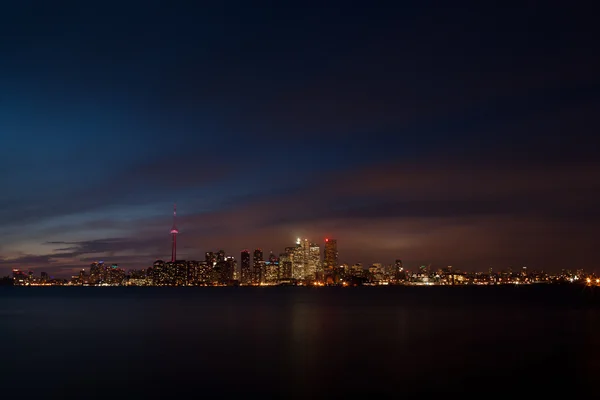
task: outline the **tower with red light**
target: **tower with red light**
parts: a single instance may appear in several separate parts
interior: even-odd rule
[[[333,269],[339,266],[338,263],[338,259],[337,240],[333,239],[325,238],[324,265],[325,269]]]
[[[178,233],[179,233],[177,228],[176,225],[176,204],[174,205],[173,218],[173,224],[172,228],[170,232],[172,236],[172,253],[171,262],[175,262],[176,260],[176,246],[177,240],[176,238]]]

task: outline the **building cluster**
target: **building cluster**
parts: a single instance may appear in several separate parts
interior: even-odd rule
[[[538,271],[528,271],[526,267],[516,270],[508,269],[500,271],[468,272],[457,270],[450,266],[436,269],[428,265],[406,269],[401,260],[385,265],[378,263],[366,266],[359,263],[351,265],[340,263],[336,239],[325,239],[322,252],[320,245],[305,239],[298,239],[294,246],[286,247],[284,252],[265,254],[262,249],[241,251],[239,260],[222,250],[205,253],[204,260],[178,260],[170,261],[156,260],[150,268],[126,271],[115,264],[111,264],[100,261],[92,263],[88,271],[84,269],[69,280],[55,279],[43,271],[38,278],[30,271],[13,270],[13,284],[18,286],[53,285],[94,286],[259,286],[286,285],[315,286],[408,285],[428,286],[433,285],[488,285],[550,283],[577,283],[600,286],[600,278],[580,270],[575,271],[565,270],[553,275]]]
[[[265,255],[262,249],[242,250],[239,264],[234,256],[226,255],[225,251],[206,252],[204,260],[177,260],[177,245],[176,206],[173,213],[171,257],[170,261],[157,260],[147,269],[125,271],[116,264],[108,264],[101,261],[92,263],[88,272],[83,269],[69,280],[53,278],[43,271],[39,277],[35,277],[32,271],[26,272],[14,268],[11,284],[18,286],[53,285],[98,286],[239,286],[301,285],[320,286],[400,285],[490,285],[546,283],[583,283],[589,285],[600,286],[600,279],[581,270],[576,271],[564,270],[559,274],[549,275],[543,272],[529,271],[525,267],[515,272],[511,269],[495,272],[490,268],[487,272],[468,273],[448,267],[433,270],[430,265],[407,270],[400,259],[385,266],[378,263],[365,267],[359,263],[352,265],[340,263],[336,239],[325,239],[322,253],[320,245],[309,240],[298,238],[294,246],[286,247],[283,253]]]

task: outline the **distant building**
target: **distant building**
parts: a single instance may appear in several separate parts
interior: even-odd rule
[[[206,261],[203,261],[198,263],[198,273],[197,271],[198,279],[198,284],[201,285],[207,285],[212,283],[211,279],[212,275],[212,271],[213,269],[212,265],[208,265]]]
[[[279,258],[280,264],[280,280],[288,280],[292,279],[292,271],[294,252],[294,247],[286,247],[285,252],[280,254]]]
[[[187,262],[187,285],[193,286],[198,285],[199,281],[199,264],[197,261],[191,260]]]
[[[89,283],[92,285],[97,285],[105,283],[107,278],[107,270],[105,265],[103,261],[98,261],[90,264],[90,272]]]
[[[293,278],[299,280],[303,280],[305,276],[305,267],[308,262],[308,254],[309,248],[307,240],[303,241],[298,237],[294,250],[293,255],[293,261],[292,272]]]
[[[339,266],[338,256],[337,241],[336,239],[325,239],[324,260],[324,269],[333,269]]]
[[[28,284],[29,282],[28,275],[24,272],[18,269],[14,269],[12,270],[13,276],[13,285],[18,286],[23,286]]]
[[[152,272],[152,279],[153,285],[162,286],[167,284],[167,273],[164,260],[156,260],[153,265]]]
[[[265,262],[265,277],[264,281],[267,283],[273,284],[278,282],[280,278],[280,262],[279,258],[271,252],[268,261]]]
[[[208,265],[212,267],[213,267],[216,265],[217,259],[216,255],[212,252],[206,252],[205,255],[205,260]]]
[[[320,246],[314,243],[310,243],[309,246],[308,261],[307,265],[305,269],[305,279],[310,280],[314,280],[322,275],[321,258]]]
[[[224,251],[222,260],[217,261],[218,277],[219,284],[231,284],[233,281],[234,273],[236,266],[236,261],[234,257],[230,256],[224,256]]]
[[[264,262],[262,249],[255,249],[253,259],[253,269],[252,284],[259,284],[263,282],[264,278],[264,270],[265,262]]]
[[[241,253],[240,277],[240,283],[244,285],[248,285],[252,283],[252,271],[250,259],[250,254],[248,250],[243,250]]]

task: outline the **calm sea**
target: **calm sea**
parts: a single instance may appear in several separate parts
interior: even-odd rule
[[[225,397],[344,398],[355,395],[397,398],[422,397],[432,395],[456,395],[485,398],[502,393],[516,397],[524,393],[600,393],[600,293],[589,288],[569,286],[488,287],[228,288],[0,288],[0,399],[35,398],[221,398]]]

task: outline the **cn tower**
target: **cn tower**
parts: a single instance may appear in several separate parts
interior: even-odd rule
[[[171,262],[175,262],[176,260],[176,237],[178,233],[178,231],[176,227],[176,204],[174,205],[173,218],[173,224],[172,228],[170,232],[172,236],[172,253]]]

